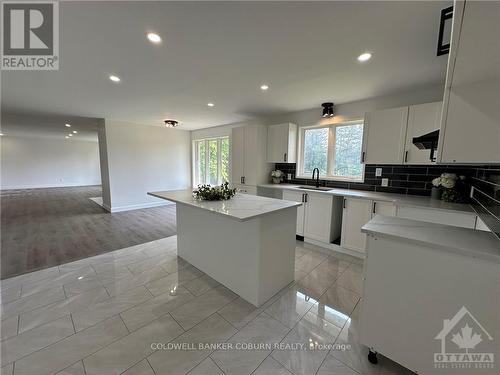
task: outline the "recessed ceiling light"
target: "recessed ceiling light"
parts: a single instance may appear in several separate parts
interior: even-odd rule
[[[111,81],[116,82],[120,82],[121,80],[118,76],[114,75],[110,75],[109,78]]]
[[[69,137],[72,137],[74,135],[72,134],[68,134]]]
[[[265,84],[262,84],[260,87],[261,90],[263,91],[267,91],[269,89],[269,85]]]
[[[149,41],[153,43],[157,44],[161,43],[162,40],[159,34],[152,32],[148,32],[146,35]]]
[[[0,132],[0,136],[3,136],[5,134],[1,133]]]
[[[210,107],[214,107],[215,106],[214,103],[209,102],[208,104],[207,102],[207,106]]]
[[[69,136],[65,136],[66,140],[67,139],[71,138]]]
[[[75,134],[79,133],[75,130],[73,130],[73,133]]]
[[[358,61],[363,62],[368,61],[370,58],[371,60],[372,54],[368,52],[366,52],[358,56]]]
[[[69,128],[70,126],[71,128],[71,125],[67,123],[64,125]]]

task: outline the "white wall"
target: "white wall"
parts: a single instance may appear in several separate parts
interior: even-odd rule
[[[189,131],[137,124],[112,120],[105,120],[105,137],[109,175],[109,183],[111,202],[111,212],[140,208],[149,207],[167,203],[165,201],[147,195],[147,192],[154,191],[185,189],[191,187],[191,160],[190,153],[191,143]]]
[[[1,138],[1,189],[8,189],[70,186],[99,185],[101,181],[99,162],[99,152],[97,142],[44,138],[6,135]]]

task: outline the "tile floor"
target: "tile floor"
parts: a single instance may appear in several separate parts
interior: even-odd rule
[[[344,255],[327,255],[314,246],[296,242],[296,280],[260,308],[256,308],[176,255],[176,237],[173,236],[1,281],[1,375],[42,374],[90,375],[97,374],[155,375],[166,374],[207,374],[302,375],[411,374],[407,370],[379,355],[379,365],[372,365],[366,360],[367,349],[358,343],[358,312],[362,284],[360,260]],[[299,344],[315,350],[295,350],[291,346]],[[169,345],[184,349],[166,350],[157,344]],[[340,350],[348,344],[351,350]],[[253,351],[240,349],[253,346]],[[209,346],[219,342],[219,347]]]

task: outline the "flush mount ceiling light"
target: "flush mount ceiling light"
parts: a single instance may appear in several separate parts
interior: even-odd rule
[[[147,34],[146,32],[147,39],[151,42],[155,44],[157,44],[161,43],[162,40],[159,34],[152,32],[148,32]]]
[[[261,90],[263,91],[267,91],[269,89],[269,85],[265,84],[262,84],[260,87]]]
[[[322,108],[323,106],[322,117],[326,118],[327,117],[333,117],[334,115],[334,103],[330,102],[326,102],[321,104]]]
[[[72,137],[74,135],[72,134],[68,134],[69,137]]]
[[[5,134],[1,133],[0,132],[0,136],[3,136]]]
[[[208,104],[207,102],[207,106],[210,107],[214,107],[215,106],[214,103],[209,102]]]
[[[111,81],[116,82],[116,83],[121,81],[121,80],[118,76],[114,75],[110,75],[109,78]]]
[[[66,140],[67,139],[71,138],[69,136],[65,136]]]
[[[69,128],[71,127],[71,125],[67,123],[64,125]]]
[[[168,127],[173,128],[178,126],[178,121],[174,120],[164,120],[165,126]]]
[[[76,134],[79,133],[75,130],[74,129],[72,133]]]
[[[371,53],[367,52],[365,52],[357,57],[358,61],[363,62],[365,62],[371,59],[372,55]]]

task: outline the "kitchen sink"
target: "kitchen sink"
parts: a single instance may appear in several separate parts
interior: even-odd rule
[[[306,186],[300,186],[297,188],[307,190],[329,191],[334,189],[331,188],[329,187],[324,187]]]

